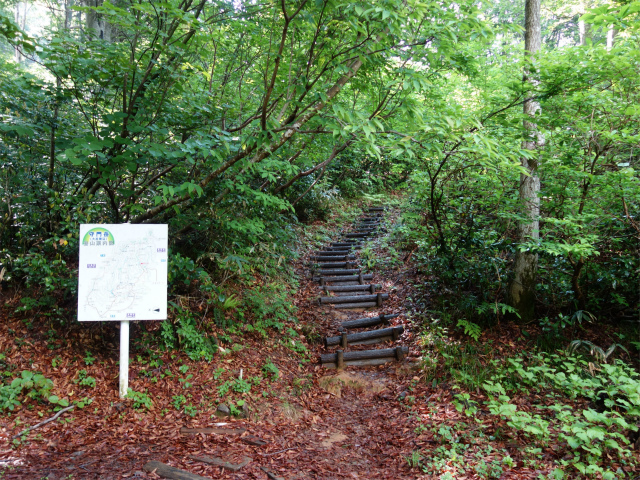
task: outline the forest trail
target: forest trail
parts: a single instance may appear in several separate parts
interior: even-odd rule
[[[299,272],[304,280],[296,297],[300,320],[308,340],[316,346],[313,357],[320,359],[320,364],[313,365],[309,390],[300,394],[302,409],[292,409],[290,419],[296,426],[287,436],[287,442],[302,446],[278,456],[273,460],[290,462],[295,468],[274,467],[274,471],[289,479],[315,478],[320,479],[354,478],[359,479],[418,478],[405,459],[412,454],[415,425],[397,398],[407,394],[407,385],[413,376],[412,369],[416,364],[415,358],[408,359],[409,348],[403,345],[403,299],[398,297],[395,282],[382,277],[378,271],[363,274],[359,252],[366,242],[386,233],[383,208],[375,208],[367,211],[355,221],[353,227],[343,226],[341,236],[318,251],[313,251],[302,259]]]
[[[155,470],[161,464],[182,471],[183,478],[264,479],[379,479],[418,478],[406,460],[417,445],[416,423],[403,399],[410,394],[415,359],[410,358],[380,365],[352,367],[338,371],[324,367],[317,360],[327,351],[320,339],[333,336],[344,322],[366,316],[379,318],[382,312],[393,325],[400,325],[405,291],[402,283],[381,278],[377,272],[372,273],[372,282],[390,293],[381,310],[351,311],[317,303],[318,285],[307,273],[308,255],[296,263],[302,285],[295,297],[299,321],[300,339],[307,344],[309,363],[305,364],[277,341],[243,338],[243,350],[230,349],[210,364],[174,358],[168,352],[163,355],[164,367],[153,370],[147,365],[131,361],[131,383],[136,391],[146,392],[155,404],[151,411],[135,408],[131,401],[122,402],[117,397],[116,378],[112,373],[117,350],[103,343],[109,352],[93,365],[85,367],[81,358],[86,348],[96,351],[97,346],[87,335],[97,338],[97,327],[74,326],[66,335],[75,348],[50,351],[46,343],[6,311],[7,320],[1,324],[0,346],[17,369],[27,368],[26,358],[36,359],[33,366],[38,368],[62,390],[67,386],[82,396],[86,393],[72,382],[78,362],[98,381],[91,394],[95,401],[90,406],[65,413],[60,419],[34,431],[11,448],[11,436],[51,415],[48,411],[22,409],[15,425],[5,424],[2,431],[7,447],[3,449],[4,479],[45,478],[49,479],[171,478],[175,470]],[[194,416],[178,413],[173,407],[177,394],[192,395],[192,403],[216,391],[215,369],[228,366],[235,376],[244,374],[247,379],[259,371],[266,356],[279,366],[280,379],[265,398],[252,394],[246,398],[251,412],[247,418],[215,418],[214,411],[203,409]],[[175,378],[181,377],[179,363],[193,375],[191,388],[183,391]],[[218,459],[218,464],[204,463],[206,457]],[[371,347],[349,345],[349,350]],[[14,337],[25,338],[16,344]],[[237,471],[227,468],[242,465]],[[401,340],[411,336],[405,331]]]
[[[403,324],[391,324],[390,320],[397,319],[403,312],[390,313],[385,311],[383,303],[389,299],[389,293],[379,291],[382,285],[373,283],[366,284],[365,280],[371,279],[374,274],[363,274],[362,267],[353,254],[363,246],[365,242],[375,238],[384,231],[384,207],[373,207],[356,219],[352,229],[343,233],[341,238],[331,243],[311,257],[312,271],[312,278],[320,284],[321,296],[317,299],[320,305],[326,304],[333,305],[333,309],[329,311],[329,316],[336,321],[335,329],[340,335],[326,337],[324,341],[325,347],[340,346],[335,352],[321,355],[320,360],[324,367],[342,369],[347,366],[379,365],[394,361],[402,361],[408,353],[408,346],[397,345],[393,348],[366,350],[359,349],[353,350],[353,346],[369,345],[390,342],[397,342],[404,330]],[[354,312],[366,312],[367,317],[344,320],[345,316],[338,317],[335,310],[350,310]]]
[[[370,261],[386,259],[391,251],[383,236],[354,253],[372,272],[368,281],[390,295],[379,306],[365,311],[346,309],[318,302],[319,282],[310,275],[309,263],[319,245],[309,245],[307,253],[294,264],[301,283],[293,299],[298,320],[267,337],[245,334],[228,338],[213,361],[193,360],[170,351],[133,353],[130,375],[131,387],[153,403],[148,409],[131,400],[122,401],[117,394],[117,330],[108,326],[71,324],[62,337],[46,338],[43,328],[34,328],[12,313],[19,299],[7,297],[0,324],[1,365],[14,376],[21,370],[38,370],[55,383],[55,392],[66,394],[71,401],[90,396],[94,401],[82,409],[76,408],[20,439],[13,436],[53,415],[49,406],[32,401],[17,409],[12,421],[0,425],[0,438],[5,442],[0,454],[3,479],[63,479],[170,478],[177,468],[184,479],[330,480],[337,479],[438,479],[443,471],[451,472],[455,479],[487,478],[464,473],[471,461],[498,465],[508,453],[515,462],[507,472],[500,469],[502,479],[533,479],[545,471],[522,463],[521,444],[497,438],[490,441],[486,437],[498,428],[493,421],[485,437],[454,404],[456,392],[442,379],[429,377],[424,367],[430,347],[421,343],[424,331],[412,313],[429,307],[414,302],[416,273],[406,258],[392,263]],[[353,323],[378,322],[375,331],[403,327],[402,333],[383,335],[385,348],[407,346],[406,358],[385,357],[381,365],[346,365],[344,369],[329,369],[318,361],[324,355],[333,355],[343,339],[340,329]],[[241,397],[249,407],[247,417],[216,417],[216,408],[222,403],[239,406]],[[516,332],[506,327],[493,339],[499,349],[515,349]],[[221,388],[244,385],[253,382],[248,392],[222,395]],[[81,373],[95,381],[95,387],[83,387],[79,382]],[[349,352],[372,348],[370,344],[348,344]],[[267,378],[266,365],[276,366],[277,377]],[[399,212],[385,212],[390,229]],[[138,326],[138,338],[146,328],[160,328],[150,323]],[[380,315],[392,325],[379,325]],[[161,463],[170,468],[164,472],[156,469]],[[222,328],[216,336],[231,335]]]

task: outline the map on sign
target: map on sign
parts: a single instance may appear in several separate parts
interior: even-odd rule
[[[107,225],[89,224],[80,226],[78,305],[78,321],[162,320],[167,318],[167,286],[168,230],[167,225],[142,225],[120,224]]]

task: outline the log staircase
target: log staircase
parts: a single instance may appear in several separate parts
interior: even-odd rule
[[[320,360],[324,367],[341,369],[349,365],[355,366],[378,365],[394,361],[402,361],[408,354],[408,347],[399,345],[391,348],[364,350],[349,350],[353,346],[397,342],[404,331],[403,325],[393,325],[389,322],[400,314],[385,314],[383,310],[384,302],[389,299],[389,293],[381,291],[381,285],[371,283],[374,275],[363,273],[356,256],[354,252],[363,247],[366,241],[372,240],[385,231],[384,226],[384,207],[375,207],[369,209],[355,221],[353,229],[346,233],[337,241],[330,244],[310,257],[313,281],[319,282],[320,295],[316,301],[322,305],[330,305],[335,309],[345,310],[378,308],[380,312],[376,317],[368,317],[342,322],[338,330],[338,335],[325,338],[324,344],[327,350],[339,347],[334,351],[321,355]]]

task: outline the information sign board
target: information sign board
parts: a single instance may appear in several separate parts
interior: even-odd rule
[[[78,304],[78,321],[161,320],[167,319],[167,283],[168,229],[167,225],[137,224],[82,224],[80,228]]]

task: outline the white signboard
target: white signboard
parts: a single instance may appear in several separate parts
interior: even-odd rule
[[[162,320],[167,319],[167,271],[168,229],[167,225],[97,224],[82,224],[80,230],[78,305],[78,321]]]

